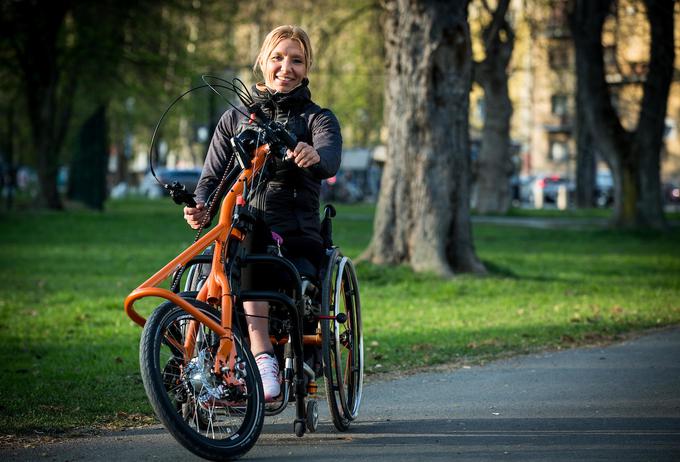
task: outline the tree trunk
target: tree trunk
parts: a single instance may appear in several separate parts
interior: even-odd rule
[[[16,99],[12,98],[5,113],[6,117],[5,121],[7,129],[3,136],[2,145],[2,150],[4,154],[6,171],[0,173],[4,176],[1,180],[0,191],[5,191],[6,205],[7,211],[13,208],[14,195],[17,182],[17,171],[15,155],[15,112],[14,107],[16,103]]]
[[[582,78],[577,78],[576,105],[576,149],[577,153],[576,160],[576,188],[575,203],[578,208],[589,208],[594,206],[596,179],[596,161],[595,150],[593,144],[593,138],[590,132],[585,114],[587,102],[583,100],[584,96],[584,89],[582,88],[585,82]],[[577,76],[584,74],[584,66],[588,64],[583,61],[583,54],[581,50],[577,49],[576,54],[576,72]]]
[[[591,1],[585,0],[574,0],[571,16],[572,31],[577,52],[582,54],[585,65],[577,71],[577,77],[583,84],[586,119],[591,131],[596,146],[610,166],[614,177],[615,189],[614,223],[621,227],[647,227],[664,230],[667,225],[662,210],[659,174],[659,154],[661,149],[668,95],[673,69],[674,52],[673,37],[673,0],[645,0],[652,33],[651,51],[649,68],[643,88],[643,94],[638,125],[635,131],[631,133],[624,129],[611,101],[610,90],[606,82],[601,39],[604,21],[612,4],[612,0]]]
[[[415,271],[430,271],[449,277],[456,271],[485,272],[474,251],[469,213],[470,188],[469,179],[470,162],[469,155],[468,114],[472,65],[466,1],[422,0],[418,1],[396,0],[386,2],[385,44],[389,65],[386,89],[386,120],[388,132],[387,160],[383,174],[371,244],[363,256],[376,264],[409,264]]]
[[[102,103],[85,122],[79,131],[77,150],[71,163],[69,183],[69,198],[85,203],[88,207],[103,211],[106,196],[106,178],[108,167],[108,152],[106,106]]]
[[[586,125],[582,123],[584,119],[582,115],[577,115],[577,147],[576,168],[576,181],[575,202],[577,208],[590,208],[595,205],[596,189],[596,156],[593,147],[592,137]]]
[[[46,206],[53,209],[63,208],[57,188],[57,177],[60,153],[70,118],[77,77],[77,75],[68,75],[68,82],[63,82],[57,49],[60,43],[60,37],[70,4],[64,0],[52,2],[19,2],[14,5],[12,26],[18,36],[13,45],[18,60],[26,98],[28,116],[31,128],[31,138],[37,161],[37,167],[42,199]]]
[[[643,87],[644,91],[640,116],[635,134],[635,145],[639,162],[638,180],[639,186],[639,198],[637,206],[638,222],[642,226],[657,229],[665,229],[667,225],[663,211],[663,203],[660,176],[660,153],[663,146],[663,137],[668,98],[674,70],[675,51],[674,46],[674,0],[645,0],[646,13],[651,29],[651,50],[648,70]]]
[[[512,55],[514,43],[514,33],[504,17],[510,0],[500,0],[491,23],[483,32],[485,45],[485,60],[475,65],[474,74],[475,79],[484,89],[485,115],[481,146],[478,156],[478,174],[477,187],[478,191],[477,208],[478,213],[507,213],[511,204],[510,178],[513,171],[510,147],[510,121],[513,110],[508,91],[508,78],[507,69]]]

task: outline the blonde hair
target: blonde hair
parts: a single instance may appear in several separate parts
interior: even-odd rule
[[[305,60],[305,70],[307,74],[311,68],[313,60],[313,54],[310,40],[306,32],[300,27],[293,25],[283,25],[277,27],[267,34],[263,42],[259,53],[253,67],[253,71],[257,74],[259,70],[263,75],[267,59],[276,46],[282,41],[286,39],[292,39],[299,43],[303,51]]]

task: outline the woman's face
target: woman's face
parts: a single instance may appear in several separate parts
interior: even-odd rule
[[[267,87],[278,92],[286,93],[299,86],[302,81],[306,76],[306,66],[304,53],[302,47],[297,41],[290,39],[284,39],[278,43],[268,56],[263,72],[265,79],[265,83]]]

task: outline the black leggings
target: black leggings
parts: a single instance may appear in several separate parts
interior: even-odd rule
[[[281,247],[281,251],[284,257],[291,261],[301,275],[314,280],[318,278],[319,270],[323,256],[323,246],[320,241],[300,236],[283,236],[284,241]],[[287,272],[281,266],[266,264],[250,264],[241,270],[242,279],[241,288],[245,290],[277,290],[284,286],[290,286],[292,282]],[[269,246],[277,246],[268,228],[263,224],[258,223],[253,231],[249,233],[244,244],[249,253],[266,253]]]

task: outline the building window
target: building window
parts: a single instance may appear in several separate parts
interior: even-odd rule
[[[477,99],[475,106],[476,112],[476,116],[481,120],[485,120],[485,100],[483,96],[482,96]]]
[[[615,69],[618,67],[617,60],[617,49],[615,45],[603,45],[603,59],[606,69]]]
[[[565,116],[567,113],[567,96],[563,94],[556,94],[551,97],[551,110],[552,114],[561,117]]]
[[[557,46],[549,49],[548,54],[549,65],[551,69],[558,70],[563,70],[569,68],[569,48],[564,46]]]
[[[550,142],[548,157],[550,161],[558,162],[562,162],[568,160],[568,146],[566,142],[554,140]]]

